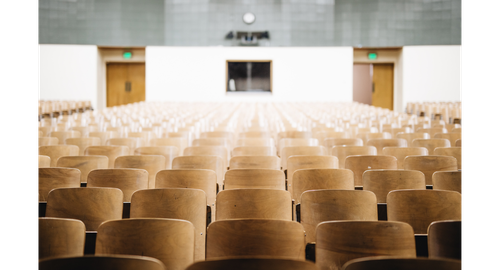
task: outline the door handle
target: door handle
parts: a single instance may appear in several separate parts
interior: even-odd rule
[[[131,82],[127,81],[125,83],[125,91],[127,92],[131,92]]]

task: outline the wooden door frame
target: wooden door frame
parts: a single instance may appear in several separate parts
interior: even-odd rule
[[[395,47],[393,48],[353,48],[353,64],[393,64],[393,111],[404,112],[403,102],[402,79],[402,47]],[[374,60],[368,59],[368,53],[372,52],[377,53],[378,58]]]
[[[107,69],[107,63],[141,63],[146,64],[145,47],[98,47],[98,70],[97,105],[97,109],[105,109],[107,102],[107,85],[106,81]],[[123,52],[128,51],[132,52],[132,58],[128,59],[123,59]]]

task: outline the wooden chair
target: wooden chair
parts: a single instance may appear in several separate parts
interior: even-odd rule
[[[166,269],[182,270],[194,262],[195,229],[192,223],[186,220],[159,218],[141,218],[139,219],[134,219],[112,220],[105,222],[99,226],[97,234],[95,255],[102,255],[121,254],[146,256],[155,258],[164,263]]]
[[[137,155],[133,156],[120,156],[116,158],[114,168],[132,168],[143,169],[148,171],[148,187],[151,189],[155,188],[155,181],[157,172],[164,169],[165,163],[165,157],[161,155]]]
[[[292,146],[290,147],[285,147],[282,149],[281,158],[281,162],[282,170],[286,170],[287,168],[287,161],[290,156],[299,155],[315,156],[318,155],[327,155],[327,153],[326,149],[322,146]]]
[[[449,156],[455,157],[457,161],[457,166],[458,170],[461,170],[461,162],[462,152],[461,147],[438,147],[434,149],[434,155]]]
[[[345,161],[345,169],[348,169],[354,172],[354,182],[355,186],[362,186],[363,182],[362,178],[363,174],[366,170],[379,169],[397,169],[397,160],[394,156],[389,156],[377,155],[379,156],[371,155],[356,155],[354,156],[348,156]]]
[[[114,131],[105,131],[101,132],[89,132],[89,137],[96,137],[100,138],[100,145],[104,145],[107,141],[107,140],[111,138],[115,138],[119,136],[118,132]]]
[[[235,156],[230,159],[229,168],[230,170],[237,169],[272,169],[281,170],[281,159],[276,156]]]
[[[351,190],[310,190],[302,193],[300,201],[300,222],[304,227],[306,234],[306,242],[316,242],[316,229],[317,225],[324,221],[345,220],[355,220],[378,221],[377,206],[377,199],[374,193],[369,191]]]
[[[52,190],[48,196],[46,208],[46,217],[71,218],[81,220],[85,225],[87,231],[96,231],[100,224],[107,220],[121,219],[123,210],[123,194],[121,190],[114,188],[88,188],[60,188]]]
[[[452,128],[450,132],[453,133],[461,133],[462,129],[463,128],[453,128],[453,130]]]
[[[282,138],[278,143],[278,156],[281,156],[282,150],[284,147],[303,146],[318,146],[319,144],[318,140],[314,138]]]
[[[205,243],[207,223],[207,199],[204,191],[199,189],[183,188],[167,188],[163,189],[158,189],[140,190],[134,193],[131,201],[130,218],[165,218],[186,220],[192,223],[195,229],[195,248],[194,255],[195,261],[205,260]]]
[[[207,138],[222,137],[227,138],[234,142],[234,134],[233,132],[223,131],[212,131],[210,132],[203,132],[200,134],[200,138]]]
[[[39,259],[59,257],[76,256],[84,256],[85,236],[85,226],[83,222],[75,219],[53,218],[39,218],[38,229],[38,241]]]
[[[249,138],[262,138],[266,139],[271,138],[271,134],[267,131],[248,131],[246,132],[242,132],[238,134],[238,136],[240,139]],[[235,144],[238,145],[238,144],[239,143]]]
[[[316,229],[316,266],[320,269],[340,269],[348,261],[358,258],[373,256],[399,256],[416,258],[416,253],[414,233],[412,227],[408,224],[401,222],[375,221],[327,221],[319,224]]]
[[[43,168],[50,167],[50,157],[48,156],[42,155],[38,155],[38,166],[39,168]]]
[[[285,176],[283,171],[274,169],[234,169],[226,172],[224,182],[224,190],[239,189],[274,189],[285,190]]]
[[[106,156],[108,159],[108,168],[110,169],[114,168],[115,161],[117,157],[129,155],[129,148],[126,146],[90,146],[85,149],[84,154],[85,155],[89,156],[96,155]]]
[[[48,146],[40,146],[39,149],[39,155],[42,155],[49,156],[51,161],[50,167],[56,167],[58,159],[63,156],[77,156],[79,152],[79,148],[77,146],[71,145],[52,145]]]
[[[156,176],[156,184],[155,188],[183,188],[200,189],[205,192],[207,199],[207,203],[212,209],[212,214],[215,210],[215,201],[217,190],[217,175],[213,170],[205,169],[174,169],[172,170],[163,170],[158,172]]]
[[[392,137],[393,136],[389,133],[387,132],[379,132],[375,133],[371,132],[361,132],[363,133],[359,133],[354,137],[359,138],[361,138],[363,141],[363,145],[367,145],[366,144],[369,140],[376,139],[391,139]]]
[[[150,140],[150,146],[174,146],[178,148],[177,156],[183,155],[184,149],[188,146],[188,142],[186,138],[180,137],[174,137],[172,138],[155,138]]]
[[[457,163],[456,158],[449,156],[407,156],[404,161],[404,170],[417,170],[423,172],[425,176],[426,185],[432,185],[432,176],[434,172],[439,171],[457,171]]]
[[[105,145],[127,146],[130,150],[129,155],[133,155],[136,148],[143,146],[145,144],[142,138],[139,138],[133,137],[131,138],[111,138],[107,140]]]
[[[165,157],[165,164],[164,169],[171,169],[173,159],[178,156],[177,155],[178,151],[177,147],[173,146],[149,146],[145,147],[140,147],[135,149],[134,154],[137,155],[160,155],[164,157]]]
[[[455,191],[461,193],[461,171],[437,171],[433,173],[432,177],[432,181],[433,189],[436,190],[444,190]]]
[[[94,127],[90,126],[74,126],[69,128],[70,131],[76,131],[80,132],[82,138],[89,137],[89,131]]]
[[[406,139],[402,139],[398,138],[400,139],[372,139],[367,141],[366,145],[369,146],[373,146],[377,148],[377,154],[379,155],[383,155],[383,149],[386,147],[408,147]]]
[[[86,256],[72,257],[58,258],[39,260],[39,270],[65,270],[69,269],[78,270],[86,270],[90,269],[97,270],[134,270],[138,269],[145,270],[166,270],[164,264],[160,261],[154,258],[143,256],[121,255],[109,255],[105,256]]]
[[[289,183],[288,191],[292,194],[292,198],[295,202],[295,204],[301,203],[300,199],[303,192],[310,190],[325,189],[335,189],[354,190],[354,176],[352,171],[344,169],[298,169]]]
[[[292,203],[290,193],[284,190],[268,189],[234,189],[218,192],[216,200],[216,220],[239,219],[265,219],[292,220]]]
[[[217,176],[217,184],[220,186],[218,190],[222,190],[223,181],[224,177],[224,164],[222,159],[218,156],[180,156],[173,159],[172,165],[172,169],[207,169],[211,170],[215,172]]]
[[[407,143],[410,147],[412,144],[413,140],[418,139],[429,139],[431,138],[429,134],[427,133],[398,133],[395,138],[399,138],[407,140]]]
[[[426,234],[429,226],[433,221],[450,220],[461,220],[461,194],[453,191],[433,190],[396,190],[388,193],[387,198],[387,216],[389,221],[398,221],[405,222],[411,225],[416,234]]]
[[[396,157],[397,161],[397,168],[401,170],[404,169],[404,160],[407,156],[416,155],[428,155],[428,151],[427,148],[423,147],[385,147],[382,151],[382,155],[388,155]]]
[[[185,148],[184,152],[184,156],[217,156],[221,157],[221,158],[224,163],[224,171],[226,171],[228,166],[229,160],[228,148],[221,146],[192,146],[190,147]]]
[[[275,146],[274,140],[270,137],[260,138],[255,138],[251,137],[253,138],[241,138],[236,141],[235,146],[236,147],[270,147],[274,148]],[[276,151],[274,151],[274,154],[276,154]]]
[[[375,269],[398,270],[432,269],[447,270],[461,270],[461,262],[457,260],[443,259],[432,259],[423,257],[413,258],[405,258],[379,256],[375,257],[369,257],[351,260],[343,265],[342,270],[370,270]]]
[[[318,139],[319,143],[324,146],[327,147],[326,143],[326,140],[335,139],[348,138],[350,137],[348,133],[347,132],[339,131],[320,131],[315,134],[314,137]]]
[[[411,189],[426,189],[425,181],[425,177],[422,172],[414,170],[366,170],[362,176],[363,182],[363,190],[372,191],[377,196],[377,203],[386,203],[387,194],[392,190]]]
[[[257,269],[262,270],[317,270],[315,264],[309,261],[288,260],[284,259],[256,258],[240,258],[236,259],[214,260],[211,261],[197,262],[185,269],[188,270],[231,270],[235,269],[242,270],[253,270]]]
[[[105,187],[116,188],[120,189],[123,193],[123,202],[130,202],[132,194],[137,190],[148,189],[148,172],[143,169],[121,168],[119,169],[99,169],[93,170],[88,174],[87,183],[87,187]]]
[[[85,149],[89,146],[97,146],[101,145],[100,138],[96,137],[89,137],[85,138],[67,138],[65,142],[66,145],[75,145],[79,147],[79,154],[80,156],[84,155],[84,153]]]
[[[108,158],[105,156],[64,156],[59,159],[57,163],[57,167],[66,168],[74,168],[80,170],[81,174],[81,183],[87,183],[87,178],[90,171],[97,169],[108,169]]]
[[[39,174],[38,178],[39,182],[39,196],[42,201],[46,201],[50,191],[57,188],[74,188],[80,187],[80,177],[81,173],[78,169],[70,168],[39,168]]]
[[[339,161],[339,168],[344,169],[345,167],[345,161],[348,156],[353,155],[377,155],[377,150],[375,147],[371,146],[335,146],[330,149],[330,154],[337,157]]]
[[[277,134],[278,142],[283,138],[312,138],[312,133],[309,131],[282,131]]]
[[[432,127],[430,128],[418,128],[416,131],[416,133],[428,133],[432,139],[433,138],[434,138],[436,133],[447,133],[447,132],[446,128],[436,127]]]
[[[463,140],[459,139],[455,142],[455,146],[457,147],[461,147],[462,145],[462,141]]]
[[[412,147],[424,147],[428,149],[429,155],[435,155],[434,150],[435,148],[442,147],[450,147],[450,141],[446,139],[439,139],[433,138],[435,139],[417,139],[413,140],[412,145]]]
[[[399,128],[383,128],[383,132],[387,132],[391,134],[392,136],[392,138],[397,138],[396,135],[400,133],[410,133],[412,132],[412,128],[408,127],[403,127]]]
[[[48,137],[50,133],[51,127],[52,126],[41,126],[43,127],[38,127],[38,130],[42,132],[42,135],[38,137]]]
[[[156,137],[153,132],[145,131],[141,131],[139,132],[128,132],[127,135],[128,138],[138,138],[141,140],[141,144],[140,147],[147,146],[149,146],[149,142],[151,139]]]
[[[461,260],[461,255],[462,251],[461,246],[461,240],[462,230],[461,221],[454,221],[449,220],[445,221],[439,221],[433,222],[429,225],[428,230],[428,244],[429,258],[445,258]]]
[[[232,152],[232,157],[243,156],[276,156],[276,151],[274,147],[262,146],[241,146],[239,147],[235,147]]]
[[[65,140],[68,138],[79,138],[81,137],[81,133],[78,131],[53,131],[50,133],[50,137],[57,137],[58,139],[60,144],[64,144]]]
[[[39,137],[38,140],[38,144],[39,148],[41,146],[58,145],[59,143],[59,139],[56,137]]]
[[[457,140],[458,140],[462,138],[461,133],[436,133],[433,138],[437,138],[448,139],[453,147],[454,146],[455,146]]]
[[[213,222],[208,226],[207,233],[207,260],[215,260],[248,257],[246,258],[264,257],[278,259],[305,260],[305,237],[304,230],[301,224],[293,221],[257,219],[241,219],[239,220],[222,220]]]
[[[289,156],[287,163],[287,178],[290,179],[292,178],[295,171],[299,169],[339,169],[339,162],[337,157],[333,156]]]
[[[222,137],[221,138],[213,137],[211,138],[206,138],[194,139],[192,142],[192,146],[222,146],[228,148],[226,149],[230,149],[231,148],[230,139]]]
[[[363,140],[359,138],[327,138],[326,140],[325,138],[323,145],[328,149],[329,149],[334,146],[363,146]]]

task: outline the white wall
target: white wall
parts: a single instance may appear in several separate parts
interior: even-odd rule
[[[312,47],[306,48],[292,47],[159,47],[146,47],[146,101],[213,101],[236,100],[271,101],[352,101],[352,76],[353,54],[352,47]],[[226,94],[226,60],[273,60],[272,74],[273,94],[245,93],[232,93]]]
[[[39,99],[46,100],[91,100],[93,108],[96,108],[97,102],[97,79],[98,55],[97,46],[91,45],[39,45],[39,76],[40,80],[39,87]]]
[[[403,48],[403,68],[403,105],[406,109],[406,102],[445,101],[461,101],[461,90],[460,86],[461,80],[461,46],[408,46]]]

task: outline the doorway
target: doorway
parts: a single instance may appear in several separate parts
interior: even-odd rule
[[[106,63],[106,106],[109,107],[123,105],[131,103],[145,101],[145,63]]]
[[[353,101],[374,106],[393,110],[394,96],[394,63],[388,63],[360,64],[356,63],[353,67]]]

